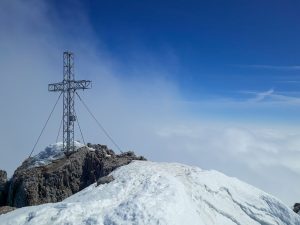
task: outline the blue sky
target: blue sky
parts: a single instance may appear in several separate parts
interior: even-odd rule
[[[63,19],[72,39],[80,32],[80,26],[75,26],[79,19],[74,19],[74,10],[84,12],[84,18],[91,28],[99,54],[104,51],[114,59],[120,72],[118,76],[126,80],[131,78],[148,79],[150,74],[136,72],[145,68],[155,71],[164,71],[163,78],[175,84],[184,100],[190,102],[197,102],[208,99],[224,98],[236,101],[243,101],[254,98],[257,94],[271,91],[279,95],[299,97],[299,71],[300,46],[298,42],[300,38],[299,15],[300,3],[296,1],[154,1],[82,1],[74,5],[67,1],[56,1],[53,6],[56,13]],[[280,106],[270,115],[270,111],[265,109],[244,110],[244,114],[247,120],[292,123],[297,120],[299,111],[295,108],[284,110]],[[239,110],[223,108],[213,112],[208,110],[207,114],[225,117],[238,118],[241,114]],[[194,106],[195,110],[190,110],[190,114],[197,115],[200,111]]]
[[[123,150],[131,150],[153,161],[178,162],[197,166],[204,169],[214,169],[252,184],[276,196],[291,206],[300,195],[300,116],[300,94],[299,90],[300,52],[299,1],[90,1],[2,0],[0,5],[0,77],[4,85],[0,90],[0,127],[1,149],[0,168],[8,170],[9,174],[28,156],[45,121],[58,96],[47,91],[47,84],[62,81],[62,52],[69,49],[75,53],[75,75],[77,79],[92,79],[93,88],[80,94],[103,125]],[[99,129],[77,101],[75,105],[86,141],[104,144],[116,150],[114,146]],[[61,118],[61,107],[57,108],[37,146],[35,154],[55,141]],[[75,130],[76,139],[80,140],[80,132]]]
[[[129,60],[135,61],[145,67],[149,63],[154,63],[170,72],[168,79],[174,80],[179,86],[186,99],[196,100],[204,95],[219,95],[233,97],[243,97],[239,91],[257,91],[262,92],[273,88],[277,91],[289,91],[294,92],[298,90],[299,80],[298,75],[300,68],[295,66],[299,65],[300,51],[300,29],[298,25],[300,20],[300,3],[296,1],[231,1],[91,1],[85,1],[81,3],[96,35],[104,43],[109,52],[122,64],[123,76],[130,76],[132,71],[126,66]],[[57,7],[66,9],[68,5],[59,1]],[[62,14],[67,17],[69,13],[62,9]],[[140,58],[139,52],[145,53],[144,58]],[[66,22],[72,22],[69,17]]]

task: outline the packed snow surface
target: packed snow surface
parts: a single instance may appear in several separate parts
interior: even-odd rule
[[[65,155],[63,151],[63,142],[57,142],[59,143],[51,144],[48,146],[42,151],[36,155],[32,157],[32,159],[31,166],[33,167],[46,165],[50,163],[54,160],[56,160],[64,157]],[[75,141],[74,144],[75,149],[73,150],[76,150],[80,148],[85,146],[85,145],[79,142]]]
[[[0,216],[0,224],[19,225],[42,225],[46,224],[57,225],[65,224],[92,225],[100,224],[109,225],[150,225],[154,224],[185,225],[227,225],[231,224],[246,225],[263,225],[284,224],[295,225],[300,224],[300,216],[295,213],[281,202],[268,194],[235,178],[228,177],[216,171],[207,171],[194,167],[173,163],[158,163],[143,161],[135,161],[129,165],[121,167],[112,173],[115,180],[110,183],[98,186],[94,184],[61,202],[22,208]]]

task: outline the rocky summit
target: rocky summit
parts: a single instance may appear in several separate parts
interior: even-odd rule
[[[115,154],[112,150],[108,149],[105,145],[92,145],[85,146],[78,149],[51,161],[51,162],[44,165],[38,165],[34,164],[35,158],[30,158],[24,161],[22,165],[15,171],[13,176],[8,183],[2,177],[2,173],[0,173],[1,177],[0,182],[0,187],[4,187],[7,186],[7,193],[5,198],[6,204],[12,207],[21,207],[53,202],[59,202],[85,188],[91,184],[97,182],[97,180],[106,176],[118,167],[129,164],[132,160],[145,160],[145,158],[136,156],[133,152],[127,152],[119,154]]]
[[[7,190],[7,175],[6,171],[0,170],[0,206],[4,204],[5,204],[6,200]]]

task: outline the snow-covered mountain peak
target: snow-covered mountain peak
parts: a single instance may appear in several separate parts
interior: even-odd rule
[[[92,185],[61,202],[23,208],[19,209],[7,214],[0,216],[1,224],[19,224],[36,225],[51,224],[55,225],[62,224],[80,224],[129,225],[133,224],[142,225],[161,224],[180,225],[184,224],[189,225],[222,225],[237,224],[241,225],[276,224],[284,224],[295,225],[300,224],[300,217],[276,198],[235,178],[228,177],[216,171],[207,171],[197,168],[175,163],[159,163],[143,161],[135,161],[129,165],[121,167],[113,172],[114,181],[100,186]]]

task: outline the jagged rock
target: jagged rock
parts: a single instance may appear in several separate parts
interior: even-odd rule
[[[15,207],[6,206],[2,206],[1,208],[0,206],[0,215],[3,214],[7,213],[16,209]]]
[[[6,183],[7,179],[7,172],[3,170],[0,170],[0,184]]]
[[[104,184],[106,184],[112,182],[114,179],[114,177],[109,175],[110,176],[105,176],[98,179],[97,182],[97,186]]]
[[[0,170],[0,206],[3,206],[5,204],[6,200],[6,196],[7,192],[6,194],[7,180],[7,175],[6,171],[2,170]]]
[[[73,152],[62,158],[58,159],[47,165],[38,167],[32,167],[30,158],[24,161],[22,165],[16,170],[10,182],[8,197],[8,205],[15,207],[20,207],[60,201],[83,189],[96,181],[100,178],[106,176],[115,169],[121,166],[128,164],[133,160],[145,160],[145,157],[138,157],[132,152],[126,152],[118,155],[103,145],[88,145],[96,151],[91,151],[89,148],[85,147]]]
[[[299,213],[300,209],[300,203],[295,203],[293,209],[293,210],[295,213]]]

